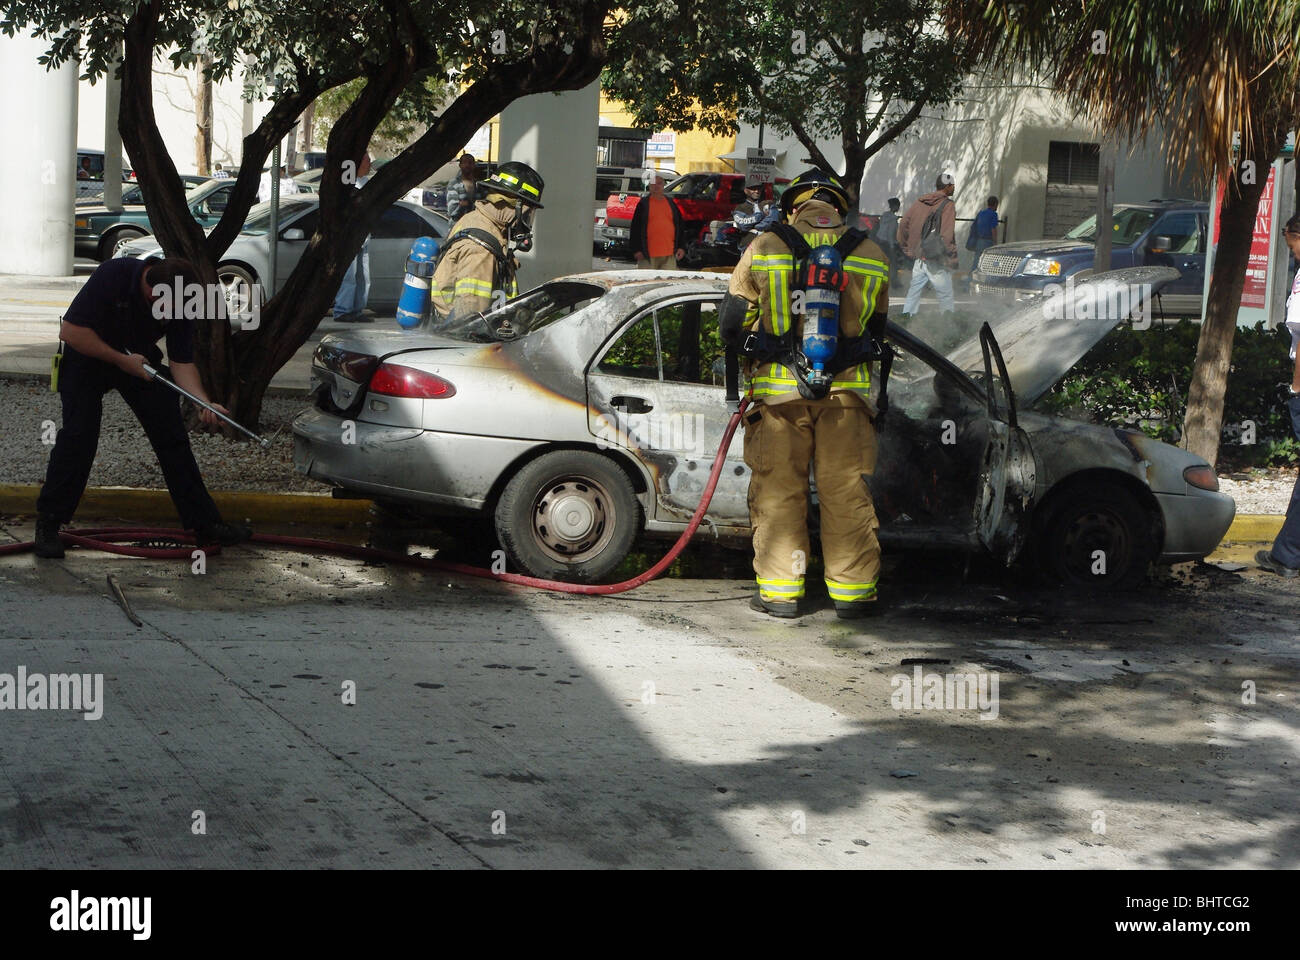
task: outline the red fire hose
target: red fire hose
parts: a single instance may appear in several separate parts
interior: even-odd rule
[[[701,499],[687,527],[665,556],[653,566],[634,578],[614,584],[577,584],[508,573],[497,574],[483,568],[327,540],[254,533],[252,542],[374,561],[394,563],[496,580],[558,592],[591,595],[610,595],[632,590],[660,576],[680,554],[697,530],[714,494],[730,444],[748,402],[744,398],[726,427]],[[133,541],[153,539],[192,540],[192,535],[172,528],[122,527],[62,531],[61,536],[65,543],[116,554],[149,559],[191,559],[192,547],[153,547],[129,545]],[[34,549],[34,541],[0,546],[0,556],[21,553]],[[208,554],[219,553],[220,547],[205,547]]]

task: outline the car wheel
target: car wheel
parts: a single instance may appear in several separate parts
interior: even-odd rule
[[[100,259],[105,260],[114,258],[123,247],[139,238],[147,235],[145,231],[134,228],[124,227],[116,230],[111,233],[101,242]]]
[[[1113,484],[1102,483],[1089,488],[1072,490],[1066,504],[1054,513],[1038,544],[1038,559],[1055,580],[1070,585],[1105,589],[1131,589],[1144,582],[1155,554],[1151,517],[1133,494]]]
[[[641,526],[641,509],[627,475],[610,459],[592,452],[563,450],[548,453],[528,463],[508,482],[496,507],[495,521],[498,538],[515,564],[536,577],[573,582],[596,581],[613,570],[628,553]]]
[[[217,272],[225,301],[227,315],[232,325],[238,326],[242,324],[240,317],[248,314],[254,303],[253,295],[257,284],[257,278],[251,270],[239,264],[219,264]],[[258,309],[263,305],[259,296]]]

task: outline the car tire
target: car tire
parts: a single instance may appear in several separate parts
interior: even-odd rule
[[[610,458],[587,451],[561,450],[542,455],[528,463],[508,481],[495,509],[496,534],[513,563],[534,577],[571,582],[594,582],[610,573],[625,558],[641,528],[641,507],[628,476]]]
[[[239,263],[218,264],[217,273],[226,301],[226,310],[232,326],[239,328],[242,322],[237,315],[240,310],[247,309],[252,303],[252,291],[259,281],[251,269]],[[259,310],[264,304],[265,297],[261,296],[257,305]]]
[[[146,231],[130,227],[121,227],[111,232],[103,238],[100,245],[99,258],[102,261],[114,258],[121,247],[148,234]]]
[[[1131,590],[1144,583],[1156,553],[1151,516],[1134,495],[1116,484],[1103,482],[1084,488],[1075,487],[1067,496],[1066,502],[1054,511],[1036,545],[1036,561],[1052,580],[1070,586],[1106,590]]]

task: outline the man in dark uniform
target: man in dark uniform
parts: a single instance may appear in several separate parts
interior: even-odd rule
[[[74,299],[62,321],[59,335],[64,347],[58,386],[62,404],[62,422],[37,502],[36,556],[56,559],[65,555],[58,528],[72,519],[84,491],[97,451],[104,393],[116,389],[137,417],[157,456],[170,493],[184,527],[195,532],[197,543],[231,545],[251,537],[248,527],[225,524],[205,486],[191,450],[176,392],[152,379],[144,370],[145,362],[200,399],[210,402],[193,361],[194,323],[186,315],[184,289],[197,281],[192,264],[178,259],[144,261],[120,257],[101,264]],[[157,343],[165,334],[170,370],[164,368]],[[205,410],[201,419],[210,425],[218,422],[216,416]]]

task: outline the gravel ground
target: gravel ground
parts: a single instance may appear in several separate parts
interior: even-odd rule
[[[267,397],[264,406],[261,433],[266,437],[275,434],[270,451],[208,433],[191,433],[191,442],[209,488],[215,490],[250,490],[280,492],[323,492],[328,486],[302,477],[293,470],[291,420],[305,405],[305,400],[288,397]],[[50,448],[41,442],[42,421],[61,422],[58,396],[50,393],[44,380],[0,378],[0,408],[7,412],[0,420],[0,448],[7,454],[0,464],[0,483],[39,484],[43,480]],[[115,391],[106,396],[99,452],[89,482],[93,486],[165,487],[157,462],[135,419]],[[1249,471],[1221,477],[1221,490],[1236,499],[1238,514],[1285,514],[1296,479],[1296,468]]]
[[[1220,490],[1236,499],[1237,514],[1285,514],[1297,479],[1297,468],[1276,468],[1220,477]]]
[[[215,434],[191,432],[191,445],[210,490],[250,490],[280,492],[324,492],[328,486],[298,475],[292,465],[293,439],[289,424],[307,402],[295,397],[266,397],[260,430],[263,436],[274,436],[270,450],[263,450],[255,444],[233,441]],[[49,392],[45,379],[0,379],[0,408],[6,412],[0,420],[0,449],[5,453],[0,465],[0,483],[38,484],[43,481],[51,447],[41,441],[43,421],[61,424],[61,409],[58,395]],[[89,479],[90,486],[121,486],[165,489],[165,484],[154,453],[133,415],[115,391],[106,395],[98,453]]]

